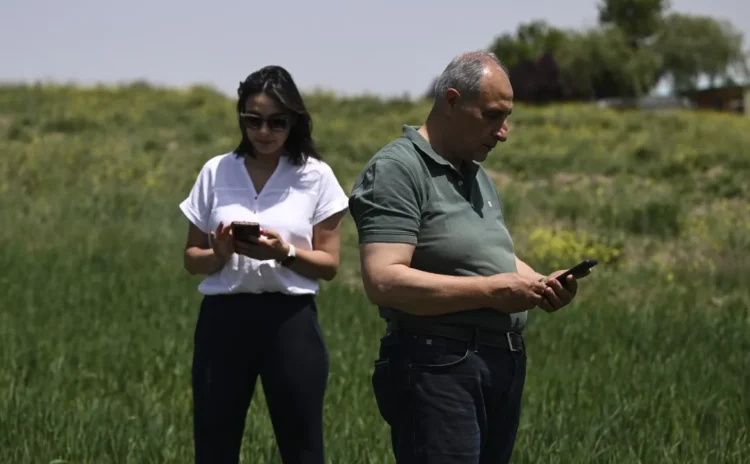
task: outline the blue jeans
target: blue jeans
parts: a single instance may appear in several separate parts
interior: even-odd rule
[[[526,372],[526,354],[521,351],[512,352],[506,347],[479,345],[438,336],[414,335],[396,332],[388,334],[382,339],[372,378],[374,393],[381,416],[390,426],[393,452],[397,463],[458,463],[499,464],[509,462],[517,434]]]

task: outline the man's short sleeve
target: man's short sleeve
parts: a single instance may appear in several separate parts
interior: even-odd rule
[[[208,221],[211,211],[213,189],[212,184],[213,178],[211,165],[207,163],[201,170],[187,198],[182,201],[179,206],[184,215],[197,227],[205,233],[209,233],[209,226]]]
[[[349,199],[349,208],[357,228],[360,243],[386,242],[416,244],[420,226],[422,198],[415,177],[404,163],[398,159],[383,157],[374,161],[361,173]]]

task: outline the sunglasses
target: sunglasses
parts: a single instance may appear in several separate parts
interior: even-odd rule
[[[291,121],[290,117],[284,115],[264,117],[255,114],[245,113],[240,113],[241,120],[248,129],[256,131],[261,129],[264,123],[267,123],[269,130],[274,131],[285,131],[290,127]]]

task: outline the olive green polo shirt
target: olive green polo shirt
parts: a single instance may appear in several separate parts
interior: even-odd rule
[[[380,149],[371,159],[357,178],[349,201],[350,211],[357,228],[360,244],[377,242],[406,243],[415,245],[411,267],[427,272],[458,276],[487,276],[507,272],[516,272],[514,245],[503,218],[502,205],[495,184],[481,165],[475,162],[465,163],[461,173],[435,152],[415,127],[404,125],[402,136]],[[526,324],[527,312],[504,314],[490,308],[477,309],[436,316],[429,316],[431,320],[452,323],[473,325],[499,331],[522,331]],[[409,314],[395,308],[379,307],[380,315],[386,319],[418,319],[424,317]]]

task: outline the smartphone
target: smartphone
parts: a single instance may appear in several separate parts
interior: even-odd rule
[[[250,222],[238,221],[231,224],[233,237],[237,240],[240,241],[250,242],[249,237],[253,237],[258,238],[260,235],[260,228],[258,223],[254,222]]]
[[[573,267],[568,270],[556,278],[562,285],[565,285],[568,275],[573,275],[576,279],[584,276],[585,272],[598,264],[598,260],[594,259],[585,259],[585,260]]]

